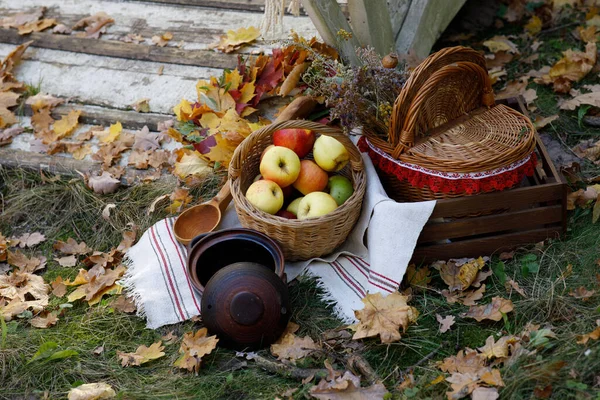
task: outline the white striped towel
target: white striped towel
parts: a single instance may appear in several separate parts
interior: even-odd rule
[[[354,311],[363,307],[361,300],[367,293],[381,292],[385,294],[396,291],[406,270],[422,228],[429,218],[435,205],[435,201],[411,203],[398,203],[390,199],[385,193],[370,159],[363,153],[367,178],[367,190],[358,222],[346,241],[336,252],[326,257],[302,262],[286,263],[286,271],[289,281],[304,273],[317,277],[319,284],[325,291],[325,300],[333,304],[336,315],[346,322],[354,321]],[[172,229],[174,218],[161,220],[145,232],[137,244],[127,252],[126,258],[129,268],[122,283],[129,294],[134,297],[138,310],[138,314],[147,318],[147,327],[154,329],[164,325],[180,322],[200,314],[200,296],[193,290],[186,268],[187,249],[175,240]],[[234,207],[230,205],[218,229],[240,226]]]

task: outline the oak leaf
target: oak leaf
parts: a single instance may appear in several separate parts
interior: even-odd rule
[[[488,385],[493,386],[505,386],[504,382],[503,381],[499,370],[494,368],[493,368],[484,372],[480,377],[481,380]]]
[[[413,307],[407,305],[407,297],[395,292],[383,297],[381,293],[369,294],[361,300],[365,305],[363,309],[355,311],[355,316],[360,322],[349,327],[355,331],[353,339],[358,339],[380,335],[382,343],[391,343],[400,340],[400,327],[404,332],[411,323],[415,323],[419,312]]]
[[[77,35],[81,37],[93,38],[98,39],[102,33],[106,33],[106,27],[111,24],[114,23],[114,19],[110,17],[104,12],[99,12],[95,14],[81,19],[73,26],[73,30],[85,28],[85,32]]]
[[[36,245],[45,241],[46,239],[44,235],[38,232],[34,232],[32,233],[26,233],[17,238],[18,242],[18,246],[22,248],[28,247],[32,247]]]
[[[532,36],[537,34],[541,31],[542,27],[542,20],[536,15],[535,15],[531,17],[531,18],[528,22],[524,27],[527,32]]]
[[[126,353],[118,351],[117,354],[120,360],[123,367],[134,366],[139,366],[150,361],[163,357],[166,354],[161,350],[164,350],[164,346],[162,346],[162,342],[161,341],[154,343],[149,347],[144,345],[140,345],[134,353]]]
[[[116,250],[122,253],[125,253],[135,242],[137,234],[136,231],[137,227],[135,227],[131,230],[123,231],[122,235],[123,239],[122,240],[119,244]]]
[[[147,126],[144,126],[140,131],[135,134],[135,139],[134,143],[132,147],[133,150],[143,150],[145,151],[158,149],[160,146],[159,138],[159,134],[150,132]]]
[[[444,317],[438,314],[436,314],[436,320],[440,323],[440,327],[439,329],[440,333],[444,333],[448,331],[449,330],[451,326],[455,324],[455,317],[451,315]]]
[[[103,171],[100,176],[90,177],[86,185],[96,193],[101,194],[107,194],[115,192],[121,184],[121,180],[115,179],[108,171]]]
[[[148,160],[148,164],[152,167],[158,170],[164,167],[168,167],[171,163],[171,152],[167,150],[154,150],[151,154]]]
[[[7,260],[8,264],[15,266],[22,272],[34,272],[45,267],[46,263],[46,259],[44,256],[40,256],[40,258],[33,257],[29,258],[20,251],[18,250],[15,252],[8,251],[8,255]]]
[[[195,333],[189,332],[184,334],[179,351],[182,354],[179,359],[175,361],[174,366],[192,371],[198,372],[201,365],[202,357],[212,352],[215,348],[219,339],[215,336],[207,336],[208,332],[206,328],[202,328]]]
[[[563,102],[560,106],[561,109],[566,110],[574,110],[578,107],[582,105],[590,105],[594,107],[600,107],[600,92],[593,92],[581,94],[573,98]]]
[[[291,360],[294,364],[296,360],[303,358],[315,351],[320,349],[320,346],[313,341],[308,335],[302,338],[291,333],[288,333],[275,344],[271,344],[271,353],[280,360]]]
[[[52,326],[56,325],[56,324],[58,320],[56,313],[52,312],[50,313],[45,313],[45,315],[40,315],[30,320],[31,325],[34,327],[43,329]]]
[[[563,57],[554,64],[550,69],[547,75],[544,75],[540,78],[536,79],[536,83],[548,84],[553,83],[555,92],[566,93],[571,89],[571,83],[579,81],[591,71],[597,60],[597,47],[595,42],[588,42],[585,47],[585,51],[575,51],[571,49],[563,52]]]
[[[168,334],[162,336],[161,339],[163,340],[164,344],[168,345],[176,343],[178,341],[178,337],[174,332],[172,329]]]
[[[227,31],[226,35],[220,36],[220,41],[212,46],[226,53],[229,53],[234,51],[243,45],[251,42],[257,39],[260,35],[259,29],[253,26],[246,28],[242,27],[235,31],[231,30]]]
[[[136,306],[132,298],[120,294],[112,304],[113,308],[124,313],[132,313],[136,311]]]
[[[475,319],[479,322],[483,320],[488,319],[495,321],[500,321],[502,318],[502,314],[505,314],[511,311],[513,311],[514,307],[512,301],[504,299],[500,297],[493,297],[492,302],[486,305],[478,306],[471,306],[469,310],[464,315],[464,316]]]
[[[0,26],[7,28],[17,28],[22,25],[32,22],[34,22],[42,18],[46,10],[46,7],[40,7],[31,12],[21,12],[14,15],[13,16],[0,19]]]
[[[315,398],[323,400],[341,400],[348,399],[383,400],[388,393],[384,385],[380,383],[367,387],[360,387],[360,379],[349,371],[346,371],[343,376],[334,379],[329,381],[325,379],[321,379],[320,383],[310,388],[310,394]]]
[[[34,311],[39,312],[43,310],[48,304],[49,298],[48,294],[49,287],[41,276],[35,275],[30,273],[17,271],[9,275],[0,275],[0,316],[4,317],[5,321],[9,321],[15,316],[30,308]]]
[[[92,148],[90,144],[72,143],[66,143],[66,151],[72,154],[73,158],[77,160],[83,160],[87,156],[93,153]]]
[[[445,380],[451,383],[452,391],[446,393],[449,400],[460,399],[470,394],[478,387],[479,377],[477,374],[469,373],[460,373],[456,372]]]
[[[12,126],[14,127],[3,129],[5,130],[0,130],[0,146],[5,145],[11,143],[13,138],[24,132],[24,128],[20,126]]]
[[[130,152],[128,158],[128,165],[133,165],[137,169],[147,169],[148,167],[149,157],[151,153],[150,151],[145,151],[137,149]]]
[[[70,254],[75,255],[86,254],[92,251],[92,249],[88,247],[86,243],[83,241],[78,244],[73,238],[68,238],[66,242],[59,240],[53,245],[54,249],[64,254]]]
[[[81,113],[81,110],[71,110],[67,115],[63,115],[60,120],[56,121],[53,126],[53,131],[57,134],[59,139],[69,135],[74,131],[78,124],[78,120]]]
[[[111,386],[105,383],[99,382],[101,383],[95,383],[83,384],[75,388],[71,389],[68,393],[68,400],[93,400],[113,398],[116,397],[116,393]]]
[[[572,289],[569,293],[569,296],[571,296],[577,299],[582,299],[583,301],[587,301],[595,294],[595,290],[588,290],[583,286],[579,286],[581,287],[576,288],[574,292]]]
[[[0,231],[0,261],[5,261],[7,257],[8,242],[5,236],[4,237]]]

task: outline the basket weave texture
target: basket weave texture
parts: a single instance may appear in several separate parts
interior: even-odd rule
[[[503,105],[495,105],[493,92],[483,56],[471,49],[459,46],[445,49],[431,55],[418,66],[407,81],[394,105],[387,140],[366,128],[365,133],[370,143],[398,161],[431,170],[447,173],[468,173],[489,171],[505,167],[530,157],[535,147],[534,126],[527,117]],[[395,176],[379,172],[390,197],[400,200],[416,201],[456,197],[474,193],[454,192],[437,192],[426,186],[416,187]]]
[[[338,129],[310,121],[294,120],[268,125],[252,133],[236,148],[229,167],[229,178],[233,199],[241,226],[262,232],[276,241],[282,248],[285,258],[289,261],[310,259],[328,254],[344,242],[359,217],[366,188],[366,177],[360,152],[350,139]],[[272,144],[272,134],[277,130],[289,128],[314,130],[318,135],[332,136],[345,145],[350,155],[350,161],[338,174],[345,176],[353,182],[354,192],[349,199],[330,213],[320,217],[303,220],[291,220],[268,214],[254,207],[246,198],[245,193],[259,172],[260,158],[264,149]],[[312,159],[312,153],[307,158]]]

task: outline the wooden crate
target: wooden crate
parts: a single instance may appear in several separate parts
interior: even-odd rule
[[[412,261],[418,264],[453,258],[485,256],[526,244],[536,243],[548,238],[559,238],[566,232],[567,211],[566,207],[567,185],[553,164],[545,147],[536,132],[538,165],[534,176],[526,179],[520,187],[508,190],[452,199],[438,200],[429,221],[425,226],[418,240]],[[509,98],[497,101],[528,115],[525,106],[521,98]]]

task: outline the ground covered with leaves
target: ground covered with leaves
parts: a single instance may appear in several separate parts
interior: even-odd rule
[[[509,1],[494,11],[493,25],[474,35],[446,33],[439,45],[465,44],[485,52],[497,91],[507,96],[523,94],[531,114],[559,166],[563,168],[571,183],[567,237],[473,260],[453,260],[409,267],[399,292],[389,296],[367,295],[356,325],[347,326],[334,317],[332,307],[320,300],[321,291],[313,280],[303,277],[289,285],[293,310],[292,323],[278,343],[257,353],[239,353],[221,348],[198,319],[152,331],[145,328],[145,321],[134,315],[135,307],[121,292],[117,282],[125,270],[120,263],[123,253],[147,227],[188,203],[210,199],[224,179],[219,172],[189,183],[189,190],[177,193],[177,182],[161,179],[103,194],[92,192],[82,180],[1,168],[0,273],[0,398],[105,398],[117,395],[122,398],[293,399],[469,398],[478,399],[514,398],[598,399],[600,391],[600,239],[597,222],[600,213],[598,151],[598,92],[597,33],[600,17],[596,8],[565,0],[550,2]],[[204,109],[196,114],[206,116],[202,128],[218,130],[220,124],[244,122],[226,118],[227,110],[248,102],[229,101],[222,113]],[[221,82],[207,82],[199,87],[199,96],[222,91]],[[247,84],[255,94],[254,80],[228,75],[240,93]],[[183,101],[175,112],[189,120],[197,106]],[[122,132],[117,125],[101,132],[107,143]],[[171,206],[157,206],[156,199],[171,197]],[[41,132],[51,124],[40,115]],[[65,133],[74,124],[65,117]],[[283,74],[272,86],[283,84]],[[33,111],[46,114],[45,106]]]

